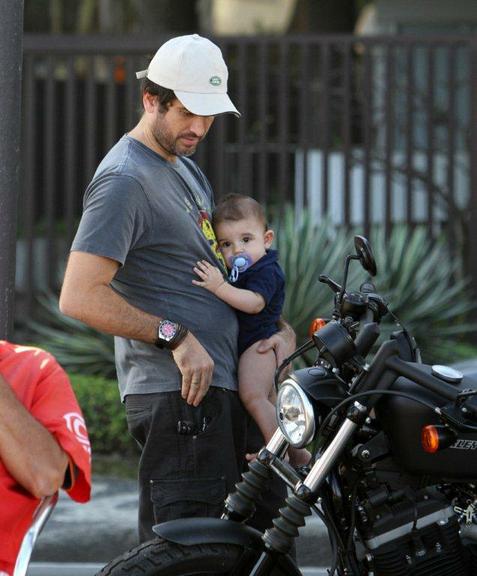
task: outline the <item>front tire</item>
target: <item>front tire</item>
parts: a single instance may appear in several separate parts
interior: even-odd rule
[[[95,576],[206,576],[210,575],[219,576],[226,576],[232,573],[240,563],[240,570],[234,574],[247,574],[247,570],[251,568],[259,555],[259,551],[246,551],[242,546],[227,544],[204,544],[185,546],[165,541],[161,539],[156,539],[142,544],[110,562]],[[286,576],[286,574],[277,566],[269,576]]]

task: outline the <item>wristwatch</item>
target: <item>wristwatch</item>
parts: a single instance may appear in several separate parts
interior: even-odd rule
[[[159,323],[157,331],[157,338],[154,344],[159,348],[173,350],[184,340],[188,333],[188,329],[179,323],[174,322],[163,318]]]

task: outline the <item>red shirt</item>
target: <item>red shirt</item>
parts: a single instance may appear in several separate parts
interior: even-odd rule
[[[67,491],[70,497],[79,502],[89,501],[91,486],[91,449],[84,420],[67,375],[51,354],[39,349],[15,345],[0,340],[0,375],[12,388],[19,400],[26,408],[55,438],[70,460],[70,469],[74,471],[73,484]],[[33,515],[40,501],[28,492],[13,478],[0,460],[0,571],[12,572],[23,537],[31,524]]]

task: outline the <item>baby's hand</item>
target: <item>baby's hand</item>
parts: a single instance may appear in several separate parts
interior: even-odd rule
[[[202,261],[198,261],[196,267],[193,268],[194,272],[201,278],[201,281],[197,280],[192,280],[193,284],[203,287],[215,294],[226,282],[220,270],[203,259]]]

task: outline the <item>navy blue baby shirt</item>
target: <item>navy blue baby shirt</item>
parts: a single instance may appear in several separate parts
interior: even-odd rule
[[[251,314],[236,310],[239,323],[239,336],[238,347],[239,355],[243,353],[246,349],[259,340],[270,337],[279,330],[277,323],[281,315],[285,297],[285,279],[284,274],[278,262],[278,251],[269,249],[266,254],[245,271],[239,274],[237,281],[233,285],[238,288],[261,294],[265,301],[265,308],[257,314]]]

